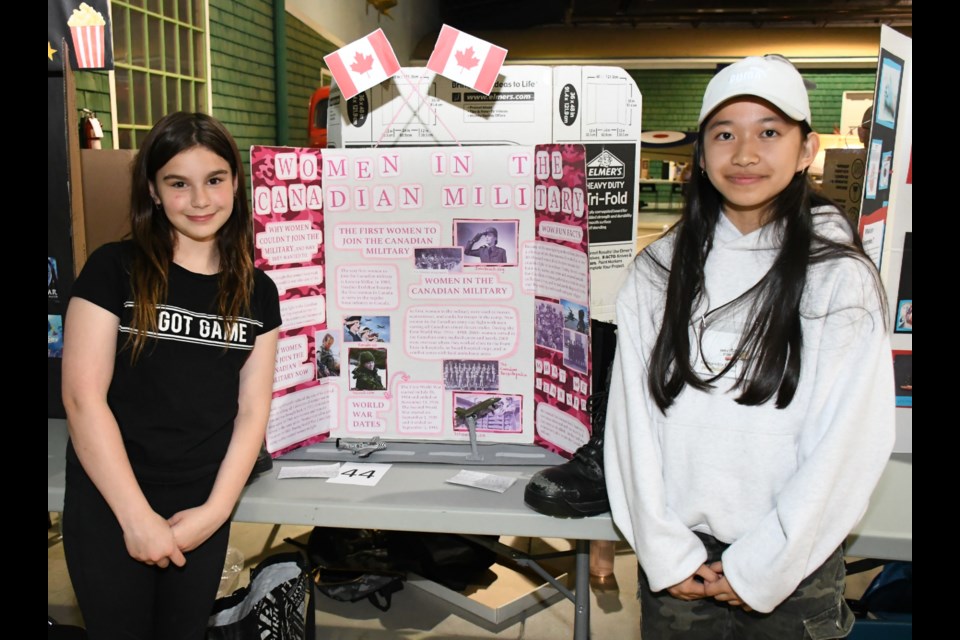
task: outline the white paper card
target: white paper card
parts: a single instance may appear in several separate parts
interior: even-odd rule
[[[463,485],[502,493],[516,482],[516,478],[514,478],[479,472],[462,470],[454,476],[445,481],[449,483]]]
[[[318,465],[296,466],[289,465],[281,467],[278,475],[278,479],[298,478],[330,478],[334,477],[338,474],[340,467],[340,463],[332,463],[334,464]]]
[[[374,486],[379,482],[382,477],[392,466],[391,464],[377,463],[342,463],[338,476],[327,479],[327,483],[348,484]]]

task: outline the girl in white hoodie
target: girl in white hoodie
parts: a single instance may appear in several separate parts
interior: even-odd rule
[[[778,56],[749,57],[723,69],[711,81],[704,96],[692,175],[681,222],[637,257],[617,301],[618,344],[605,429],[605,476],[614,521],[639,558],[643,638],[651,640],[670,638],[841,638],[849,632],[853,619],[843,599],[843,540],[860,519],[891,452],[894,438],[894,387],[884,294],[876,271],[847,218],[814,191],[805,173],[819,149],[804,81],[790,62]]]

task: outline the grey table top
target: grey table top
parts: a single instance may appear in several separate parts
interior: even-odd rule
[[[324,479],[277,479],[281,466],[318,464],[314,462],[275,461],[273,470],[257,479],[245,489],[234,515],[236,521],[415,531],[546,537],[592,540],[617,540],[619,536],[608,514],[581,519],[562,519],[542,515],[529,508],[522,499],[526,481],[540,468],[529,466],[469,466],[472,470],[519,478],[506,492],[500,493],[446,483],[461,468],[455,464],[395,463],[375,487],[326,483]],[[895,560],[912,560],[912,454],[895,454],[889,462],[867,512],[848,540],[847,555]],[[48,419],[48,511],[62,510],[63,499],[66,435],[66,420]]]

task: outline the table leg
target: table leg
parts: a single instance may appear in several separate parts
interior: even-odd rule
[[[569,600],[573,602],[575,607],[574,640],[589,640],[590,604],[591,593],[590,586],[590,540],[577,540],[575,544],[575,586],[572,592],[553,576],[538,564],[537,559],[570,555],[569,551],[553,554],[546,554],[534,557],[498,542],[491,542],[480,536],[460,534],[464,537],[493,550],[504,557],[510,558],[520,565],[533,570]]]
[[[589,575],[589,562],[590,540],[576,540],[575,605],[574,640],[588,640],[590,636],[590,598]]]
[[[276,522],[273,526],[261,552],[264,556],[268,555],[276,541],[277,536],[282,525]]]

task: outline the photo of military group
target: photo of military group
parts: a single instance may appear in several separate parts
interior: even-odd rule
[[[483,360],[444,360],[443,365],[444,389],[452,390],[497,391],[499,387],[498,362]]]

